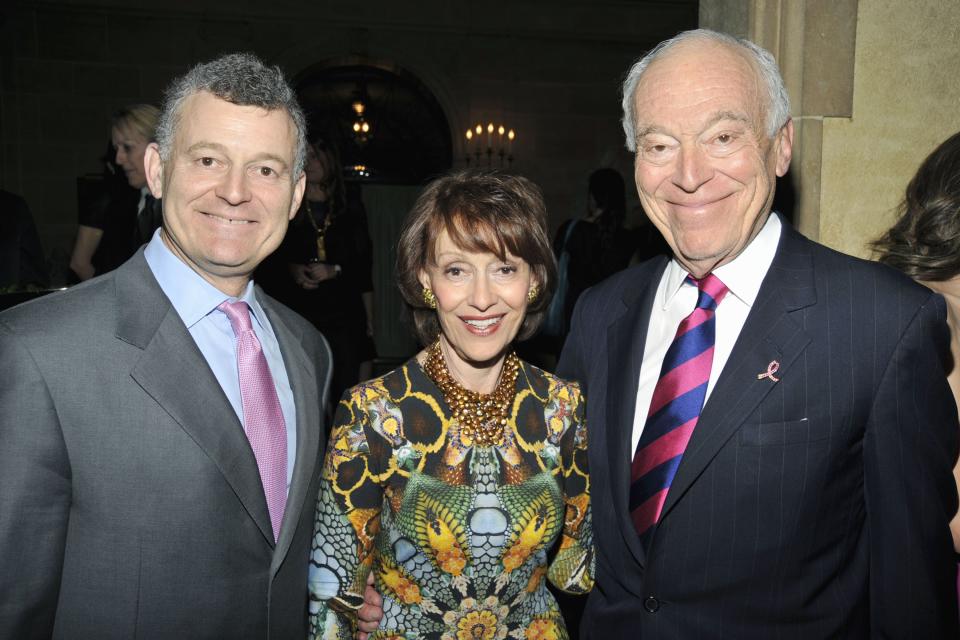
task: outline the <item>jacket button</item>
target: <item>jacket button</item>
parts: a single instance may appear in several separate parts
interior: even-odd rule
[[[654,613],[658,611],[660,607],[660,601],[655,597],[651,596],[644,599],[644,607],[647,612]]]

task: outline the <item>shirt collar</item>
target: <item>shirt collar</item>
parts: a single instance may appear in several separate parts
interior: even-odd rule
[[[247,285],[242,295],[238,298],[234,298],[222,292],[204,279],[171,251],[161,238],[161,233],[158,228],[144,250],[145,258],[159,285],[188,329],[208,315],[225,301],[241,300],[247,302],[254,316],[261,327],[265,326],[264,312],[255,295],[254,284],[252,280]]]
[[[778,214],[771,213],[758,234],[734,260],[715,269],[714,273],[733,295],[749,307],[753,305],[763,280],[773,261],[781,235],[782,225]],[[674,257],[668,264],[664,277],[665,282],[663,308],[667,308],[683,285],[689,273]]]

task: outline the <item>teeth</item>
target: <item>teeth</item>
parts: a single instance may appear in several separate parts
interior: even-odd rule
[[[465,320],[466,323],[472,326],[482,330],[490,327],[499,322],[500,317],[483,320]]]
[[[225,218],[221,216],[214,214],[205,214],[216,219],[222,222],[230,224],[248,224],[252,221],[245,220]]]

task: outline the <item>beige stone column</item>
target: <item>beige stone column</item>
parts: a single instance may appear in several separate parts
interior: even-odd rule
[[[924,158],[941,142],[960,128],[960,84],[957,74],[960,63],[960,2],[939,0],[865,0],[858,4],[855,73],[852,118],[825,121],[822,152],[821,239],[845,252],[869,257],[868,243],[890,227],[907,184]]]
[[[960,129],[960,86],[956,71],[960,66],[960,3],[940,0],[866,0],[700,0],[700,25],[747,37],[772,51],[778,60],[791,98],[797,133],[790,175],[796,194],[795,222],[804,234],[850,254],[870,257],[869,242],[891,225],[906,185],[923,158],[948,136]]]
[[[792,166],[789,175],[795,197],[794,219],[799,231],[816,240],[821,236],[822,163],[824,118],[850,118],[852,106],[857,0],[702,0],[700,7],[701,26],[723,30],[749,39],[771,51],[777,59],[790,97],[796,133]]]

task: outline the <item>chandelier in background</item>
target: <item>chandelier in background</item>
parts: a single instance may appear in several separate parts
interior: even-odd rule
[[[373,135],[372,127],[366,119],[365,115],[367,108],[367,102],[369,102],[366,95],[365,87],[361,84],[357,89],[351,107],[354,113],[354,120],[352,126],[353,133],[358,146],[364,146]]]
[[[465,137],[465,156],[466,166],[473,164],[478,167],[482,166],[484,162],[486,167],[510,167],[514,159],[513,146],[516,134],[513,129],[508,129],[502,124],[497,127],[492,122],[487,124],[486,128],[480,123],[466,130]]]

